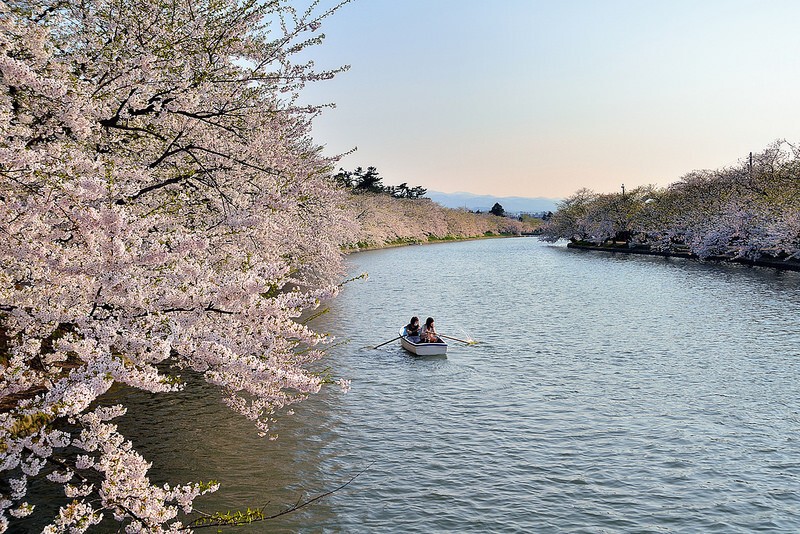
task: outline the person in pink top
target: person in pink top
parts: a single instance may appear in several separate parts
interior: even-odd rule
[[[441,340],[438,336],[435,330],[434,321],[433,317],[428,317],[426,321],[424,326],[420,329],[420,341],[424,343],[441,343]]]

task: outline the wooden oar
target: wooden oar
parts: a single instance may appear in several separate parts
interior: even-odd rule
[[[400,339],[402,336],[398,336],[394,338],[378,345],[374,346],[373,349],[376,349],[393,341]]]
[[[468,341],[453,337],[442,334],[437,334],[441,337],[464,343],[470,345],[477,343],[477,341]]]

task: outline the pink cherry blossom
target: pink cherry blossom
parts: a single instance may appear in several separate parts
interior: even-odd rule
[[[335,8],[297,12],[286,2],[137,2],[132,4],[95,0],[75,4],[46,0],[32,4],[15,0],[0,3],[0,111],[0,233],[0,332],[9,345],[0,368],[0,398],[29,393],[0,417],[1,468],[12,490],[0,498],[0,532],[30,507],[24,501],[30,476],[62,485],[68,500],[45,532],[83,532],[105,516],[120,520],[127,531],[165,531],[180,526],[179,513],[191,513],[194,497],[215,490],[217,485],[156,486],[146,476],[150,466],[112,424],[125,407],[97,407],[96,402],[115,382],[156,393],[181,389],[180,370],[191,368],[222,389],[230,407],[254,421],[257,431],[267,433],[277,411],[319,390],[322,381],[307,366],[322,355],[327,337],[298,322],[300,315],[335,295],[342,270],[341,247],[355,227],[345,206],[346,194],[336,189],[329,174],[335,160],[324,156],[310,138],[311,120],[320,108],[297,105],[295,97],[308,81],[328,78],[338,71],[315,72],[311,64],[294,62],[293,57],[322,38],[306,39]],[[67,421],[79,428],[73,434],[65,431]],[[71,451],[76,455],[53,462]]]
[[[666,188],[642,187],[623,194],[597,194],[587,190],[580,191],[563,201],[558,211],[544,229],[544,239],[552,241],[562,238],[593,242],[599,245],[613,239],[625,241],[631,246],[644,245],[655,251],[691,253],[702,259],[713,257],[753,260],[765,258],[791,261],[800,255],[800,179],[797,172],[800,167],[800,150],[789,142],[778,141],[759,154],[755,154],[736,166],[712,171],[693,171]]]

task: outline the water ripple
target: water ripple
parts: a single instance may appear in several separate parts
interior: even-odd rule
[[[331,388],[297,408],[295,417],[279,420],[280,440],[258,440],[249,424],[229,415],[214,396],[175,397],[175,402],[141,396],[148,418],[123,422],[163,478],[220,478],[224,489],[205,501],[206,509],[269,502],[273,507],[294,502],[298,496],[332,488],[368,465],[373,465],[348,487],[316,505],[271,523],[270,532],[800,532],[800,335],[795,327],[800,311],[800,275],[738,266],[723,266],[671,259],[592,254],[544,245],[530,238],[447,244],[371,252],[351,256],[353,273],[370,272],[369,280],[348,285],[318,326],[352,342],[333,350],[329,363],[337,373],[352,379],[352,391],[345,396]],[[474,347],[452,342],[447,359],[414,359],[393,343],[376,350],[367,348],[390,337],[412,314],[436,317],[439,331],[481,340]],[[188,404],[197,416],[191,420],[177,416]]]

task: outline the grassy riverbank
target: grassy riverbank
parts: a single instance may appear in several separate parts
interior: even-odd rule
[[[415,245],[423,245],[445,243],[467,241],[490,239],[505,238],[524,237],[524,234],[518,234],[506,233],[498,234],[487,232],[486,234],[473,236],[450,236],[438,237],[432,236],[426,239],[400,239],[380,244],[357,243],[354,247],[343,248],[343,252],[347,254],[372,250],[376,250]]]
[[[446,208],[425,198],[417,199],[394,198],[390,195],[364,193],[349,195],[347,207],[356,226],[349,236],[351,240],[340,243],[343,251],[365,250],[435,242],[445,242],[501,236],[521,235],[535,231],[538,225],[513,218],[497,216],[486,213],[474,213],[467,210]]]

